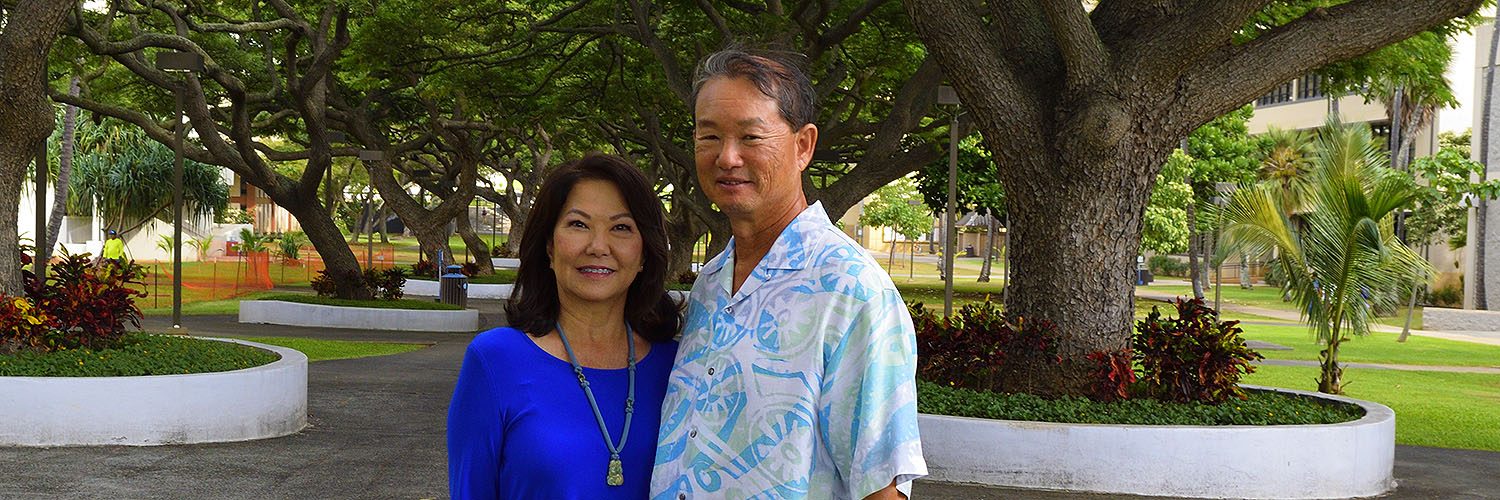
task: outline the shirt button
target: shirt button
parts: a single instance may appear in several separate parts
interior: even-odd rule
[[[707,374],[709,375],[713,375],[715,372],[714,368],[711,367],[707,369]]]
[[[697,434],[697,433],[696,429],[691,429],[689,433],[689,437],[692,438],[696,438]]]
[[[680,500],[685,500],[686,498],[686,494],[682,493],[680,493],[677,495],[677,499]]]
[[[732,314],[733,312],[733,307],[731,306],[729,306],[725,308],[725,312],[728,313]]]

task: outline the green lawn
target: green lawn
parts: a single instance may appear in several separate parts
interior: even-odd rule
[[[209,300],[194,302],[183,302],[182,307],[182,315],[233,315],[239,313],[239,304],[241,300],[255,300],[278,295],[278,292],[262,291],[227,299]],[[144,316],[169,316],[173,313],[169,300],[164,307],[141,307]],[[136,300],[137,306],[148,306],[152,303],[150,298]]]
[[[248,337],[240,340],[262,343],[295,349],[307,355],[309,361],[318,361],[340,359],[347,359],[396,354],[413,351],[428,347],[427,344],[361,342],[281,337]]]
[[[1373,332],[1367,337],[1354,337],[1340,346],[1339,355],[1340,362],[1494,367],[1500,365],[1500,347],[1411,335],[1405,343],[1395,342],[1399,334]],[[1307,327],[1293,326],[1242,325],[1245,339],[1265,341],[1292,347],[1291,351],[1264,351],[1260,353],[1269,359],[1317,361],[1320,347]]]
[[[1366,369],[1349,369],[1345,371],[1346,396],[1381,403],[1396,411],[1396,440],[1398,444],[1500,451],[1500,426],[1495,425],[1496,415],[1500,415],[1500,376],[1494,375]],[[1258,366],[1255,373],[1243,378],[1242,383],[1311,391],[1316,389],[1317,367]]]

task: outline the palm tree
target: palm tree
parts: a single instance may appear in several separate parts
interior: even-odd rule
[[[1276,189],[1278,204],[1282,211],[1294,218],[1304,211],[1311,183],[1313,158],[1316,154],[1315,145],[1307,131],[1270,126],[1264,135],[1268,146],[1263,152],[1259,174],[1262,181]]]
[[[1342,371],[1338,363],[1338,347],[1349,339],[1348,334],[1367,335],[1372,308],[1389,305],[1396,295],[1384,292],[1433,272],[1429,264],[1395,238],[1390,217],[1394,211],[1411,203],[1418,194],[1414,183],[1387,168],[1387,158],[1366,127],[1342,125],[1332,116],[1320,135],[1302,230],[1296,231],[1281,206],[1276,188],[1267,184],[1242,186],[1224,209],[1213,214],[1224,217],[1226,244],[1235,248],[1262,252],[1275,248],[1287,277],[1286,285],[1320,343],[1324,345],[1318,391],[1337,395],[1342,392]]]

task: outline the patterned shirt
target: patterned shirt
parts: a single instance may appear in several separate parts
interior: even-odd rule
[[[651,486],[652,499],[720,498],[741,499],[860,499],[896,481],[906,493],[911,480],[927,474],[919,439],[914,378],[916,355],[914,329],[908,311],[889,277],[866,252],[831,224],[820,203],[804,210],[782,233],[736,294],[731,294],[734,242],[705,266],[688,299],[686,325],[663,403],[662,422]]]

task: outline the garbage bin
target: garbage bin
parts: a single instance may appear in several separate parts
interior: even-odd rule
[[[977,257],[976,251],[973,245],[966,245],[964,250],[966,257]]]
[[[462,265],[450,265],[446,267],[447,273],[440,275],[440,284],[439,302],[466,307],[467,291],[467,277],[462,272]]]

